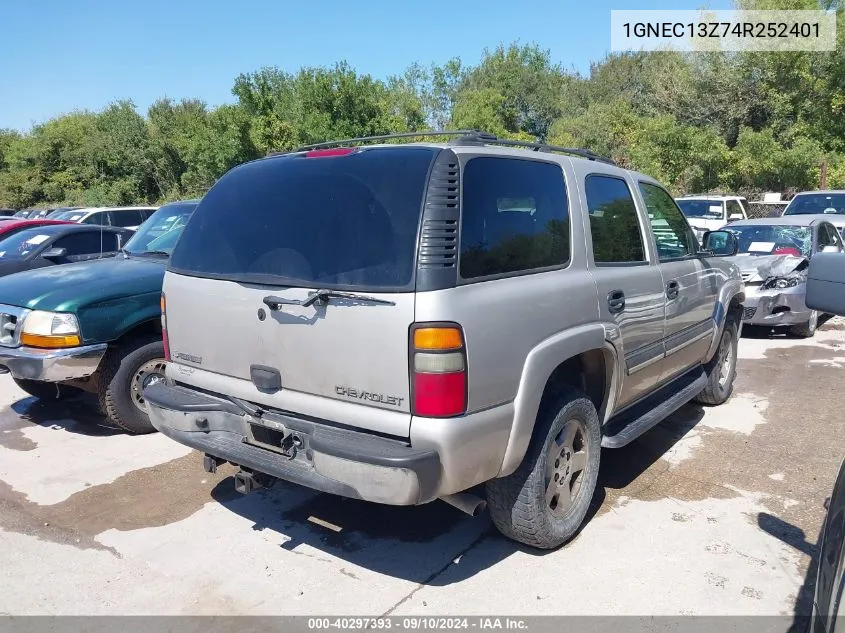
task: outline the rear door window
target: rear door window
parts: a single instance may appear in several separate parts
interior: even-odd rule
[[[169,268],[180,273],[260,283],[335,288],[409,289],[412,283],[421,210],[428,171],[437,150],[428,148],[365,149],[347,155],[309,158],[299,155],[256,160],[231,170],[206,194],[186,226],[173,253]]]
[[[643,237],[634,200],[629,187],[623,179],[611,176],[594,174],[585,177],[585,191],[588,208],[595,264],[634,263],[646,262]]]
[[[515,273],[565,265],[570,257],[568,201],[562,170],[557,164],[544,162],[492,157],[478,157],[469,161],[464,169],[461,231],[460,274],[465,279]]]
[[[84,219],[82,223],[86,224],[97,225],[110,225],[109,212],[104,211],[93,213]]]
[[[122,227],[138,227],[144,220],[144,218],[139,210],[126,210],[122,211],[111,211],[112,224],[113,226]]]

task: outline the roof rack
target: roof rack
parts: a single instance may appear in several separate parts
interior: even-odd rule
[[[586,149],[561,147],[540,142],[519,141],[499,138],[494,134],[480,130],[467,129],[465,130],[428,131],[400,133],[344,139],[302,146],[294,150],[282,152],[269,152],[267,156],[275,156],[311,150],[331,148],[356,143],[374,142],[394,139],[415,138],[430,136],[458,136],[449,144],[460,145],[496,145],[525,148],[541,152],[553,152],[566,154],[614,165],[617,165],[613,160]]]
[[[337,140],[302,146],[290,151],[282,152],[271,152],[267,155],[279,155],[317,149],[329,148],[353,143],[372,142],[395,139],[412,138],[416,138],[428,136],[461,136],[474,137],[487,134],[479,130],[467,129],[469,130],[427,131],[416,132],[396,133],[383,135],[360,137]]]

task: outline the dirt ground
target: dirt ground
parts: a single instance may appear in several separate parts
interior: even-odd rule
[[[90,400],[48,405],[29,398],[5,375],[0,380],[0,614],[427,614],[473,614],[790,615],[807,612],[823,506],[845,451],[845,420],[839,410],[839,394],[845,387],[845,320],[828,321],[811,341],[747,331],[742,340],[735,396],[724,406],[706,409],[690,404],[627,448],[603,452],[599,485],[589,523],[573,541],[555,552],[541,553],[500,538],[486,516],[473,519],[440,502],[417,508],[391,508],[338,498],[285,484],[244,497],[234,493],[230,466],[211,476],[201,470],[201,456],[159,435],[132,437],[103,425]]]

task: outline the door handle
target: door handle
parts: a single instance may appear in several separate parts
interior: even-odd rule
[[[609,312],[612,314],[616,314],[623,311],[625,307],[625,296],[623,290],[615,290],[608,293],[607,299]]]
[[[678,297],[679,293],[679,285],[676,280],[672,280],[666,284],[666,295],[668,299],[674,299]]]

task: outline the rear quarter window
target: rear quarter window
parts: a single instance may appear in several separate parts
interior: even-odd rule
[[[569,216],[566,186],[560,166],[554,163],[495,157],[479,157],[469,160],[464,169],[459,270],[463,280],[510,274],[566,265],[570,258]]]
[[[367,149],[343,156],[311,158],[292,156],[264,159],[232,169],[206,194],[185,228],[170,259],[170,269],[183,274],[272,284],[382,290],[398,290],[412,287],[419,221],[428,172],[437,150],[426,148]]]

